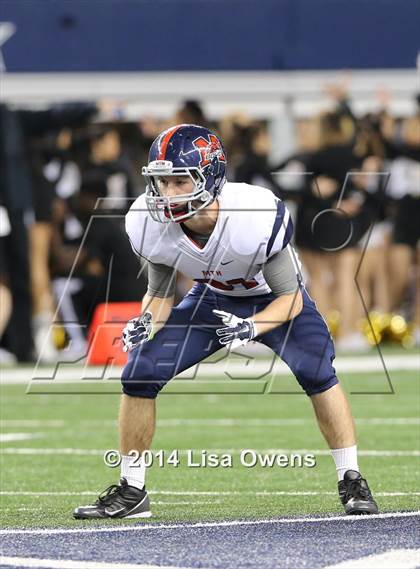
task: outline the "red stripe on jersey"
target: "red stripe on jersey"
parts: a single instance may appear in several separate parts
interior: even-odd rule
[[[168,144],[169,144],[170,140],[175,132],[180,128],[179,126],[175,126],[175,127],[170,128],[162,138],[159,144],[159,151],[158,160],[164,160]]]

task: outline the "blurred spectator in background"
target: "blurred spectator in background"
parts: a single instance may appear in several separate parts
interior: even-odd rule
[[[48,332],[52,321],[52,307],[48,268],[49,241],[51,234],[51,206],[53,194],[43,175],[37,149],[37,139],[49,132],[60,129],[68,125],[75,126],[83,123],[96,114],[97,108],[96,104],[73,103],[65,105],[57,105],[46,110],[35,111],[29,110],[16,110],[0,104],[0,169],[2,173],[0,181],[0,195],[10,221],[10,232],[5,238],[5,261],[7,277],[9,281],[13,299],[13,311],[7,331],[7,342],[10,349],[20,361],[30,361],[34,358],[33,349],[32,323],[37,354],[41,354],[44,344],[48,346],[45,352],[47,360],[54,349]]]
[[[268,187],[278,195],[282,193],[272,173],[272,169],[268,161],[271,148],[271,141],[265,122],[256,121],[246,126],[238,125],[234,123],[233,127],[237,145],[236,152],[237,154],[234,167],[233,176],[234,180],[240,182]]]
[[[389,260],[389,270],[390,276],[392,309],[397,310],[406,305],[404,310],[407,317],[414,321],[416,326],[414,334],[417,345],[420,345],[420,250],[419,246],[420,234],[420,109],[416,116],[405,119],[397,123],[386,118],[382,130],[385,146],[387,159],[393,162],[388,162],[390,173],[388,193],[392,200],[394,223]],[[407,293],[411,287],[415,302],[407,304]]]
[[[3,335],[9,321],[12,311],[12,298],[6,265],[7,256],[6,249],[6,238],[10,233],[11,229],[9,217],[6,209],[0,200],[0,341]],[[15,356],[9,351],[3,348],[0,348],[0,364],[11,364],[16,362]]]
[[[130,163],[127,157],[122,154],[122,146],[118,129],[111,125],[96,125],[89,128],[86,133],[87,141],[87,151],[85,155],[80,156],[79,163],[82,178],[93,176],[104,181],[106,186],[106,192],[101,201],[101,207],[118,211],[125,214],[130,204],[130,198],[137,198],[138,192],[134,185]]]
[[[356,188],[348,174],[361,167],[361,159],[354,154],[352,125],[339,111],[321,114],[316,120],[318,135],[318,148],[294,157],[301,162],[303,171],[311,174],[304,177],[304,182],[298,207],[296,223],[296,241],[302,261],[308,272],[310,290],[323,314],[328,315],[339,306],[341,315],[339,336],[337,346],[343,349],[362,349],[367,344],[361,333],[357,330],[358,300],[354,280],[360,255],[357,247],[358,242],[370,224],[363,223],[365,195]]]
[[[70,341],[67,352],[68,357],[83,357],[86,353],[86,331],[97,305],[104,302],[119,302],[138,301],[146,291],[145,279],[138,275],[140,268],[132,251],[124,230],[124,216],[116,217],[113,209],[107,210],[97,207],[99,203],[107,203],[105,199],[108,192],[108,186],[100,171],[89,171],[82,180],[81,188],[69,203],[57,199],[54,220],[54,235],[52,251],[52,264],[54,291],[60,316]]]
[[[182,103],[181,107],[177,110],[173,118],[170,122],[170,127],[174,124],[193,124],[206,127],[209,127],[210,123],[205,115],[201,105],[199,101],[193,100],[187,100]]]
[[[374,234],[370,231],[378,220],[383,219],[386,179],[381,170],[384,151],[378,133],[368,120],[357,121],[348,104],[345,90],[329,86],[328,91],[335,98],[336,110],[319,115],[310,127],[305,123],[305,129],[299,132],[305,135],[301,150],[279,166],[295,176],[294,187],[298,204],[296,224],[296,241],[303,264],[309,275],[309,286],[312,294],[325,317],[336,320],[339,313],[340,324],[337,330],[337,348],[345,350],[363,350],[369,347],[360,329],[359,322],[367,310],[374,306],[383,311],[389,311],[389,296],[387,287],[385,259],[385,236],[388,228],[376,226]],[[301,188],[296,182],[300,170],[302,174]],[[361,301],[355,277],[366,306]]]

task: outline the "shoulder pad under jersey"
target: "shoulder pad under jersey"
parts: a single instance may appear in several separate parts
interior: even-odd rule
[[[263,263],[271,256],[286,247],[292,236],[293,227],[289,213],[283,201],[279,199],[268,189],[263,187],[241,183],[236,184],[228,183],[223,190],[222,205],[225,215],[229,217],[233,223],[229,223],[229,233],[228,237],[231,247],[238,255],[245,256],[253,255],[255,264]]]

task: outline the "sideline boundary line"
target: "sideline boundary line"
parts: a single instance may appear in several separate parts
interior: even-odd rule
[[[141,531],[183,529],[192,529],[218,527],[247,526],[281,524],[295,524],[327,522],[350,522],[361,523],[367,520],[413,517],[420,516],[420,510],[409,512],[392,512],[363,516],[346,516],[344,515],[338,516],[304,518],[282,518],[251,520],[234,520],[222,522],[204,522],[189,524],[137,525],[129,526],[109,527],[56,529],[51,528],[24,530],[26,529],[14,529],[0,530],[0,535],[38,535],[98,533],[109,533],[135,531]]]
[[[32,557],[20,557],[0,556],[0,566],[14,567],[52,569],[79,569],[83,566],[83,569],[190,569],[186,567],[154,565],[147,564],[125,563],[111,562],[113,563],[84,560],[57,559],[49,558],[44,559]]]

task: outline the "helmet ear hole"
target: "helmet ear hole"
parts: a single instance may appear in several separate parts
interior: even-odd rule
[[[203,194],[200,199],[200,201],[205,202],[210,198],[210,194],[206,189],[203,193]]]

